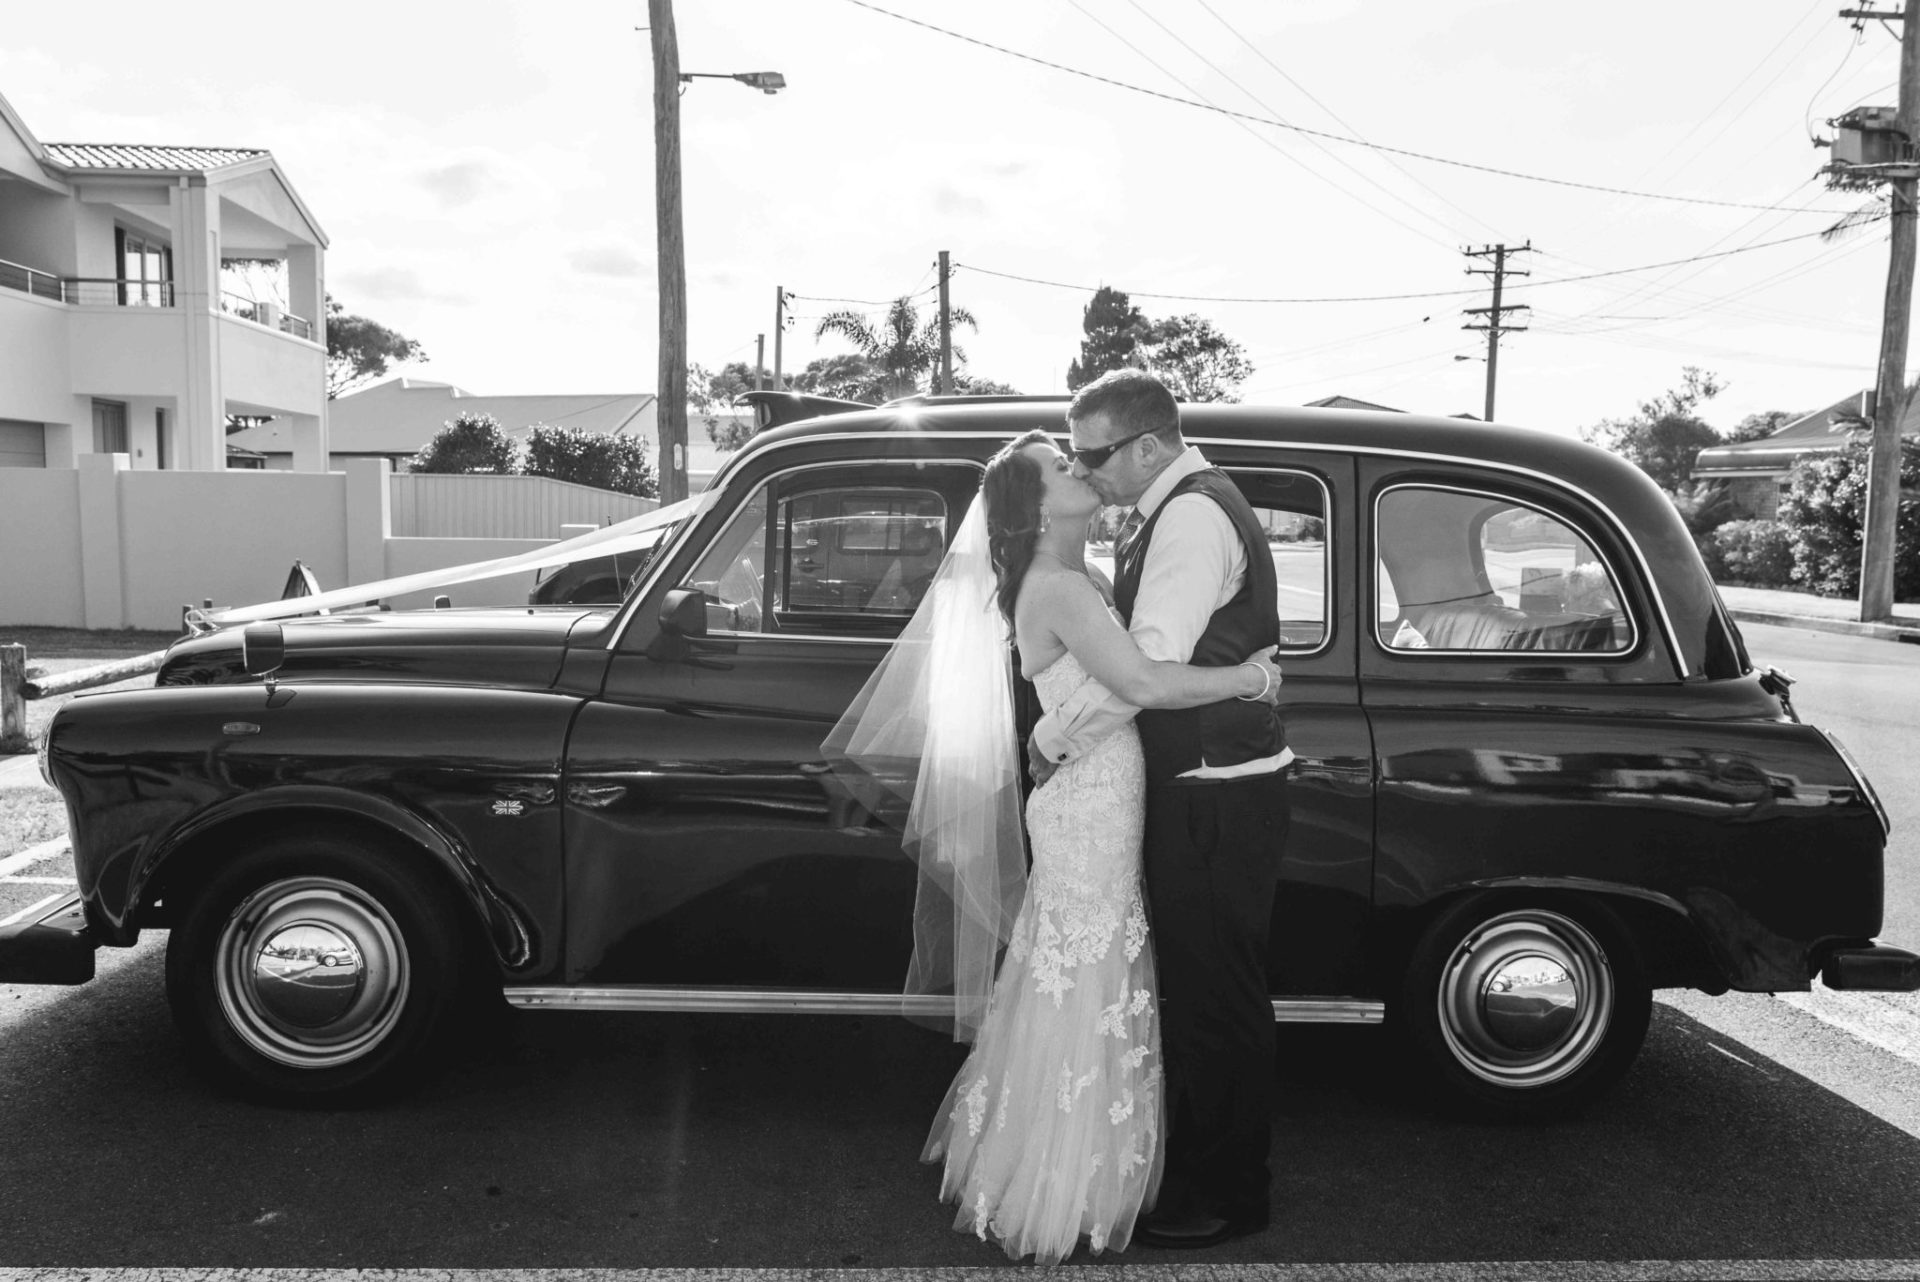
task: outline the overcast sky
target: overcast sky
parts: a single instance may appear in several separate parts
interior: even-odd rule
[[[1830,244],[1816,234],[1871,195],[1826,191],[1808,132],[1852,105],[1895,102],[1898,39],[1878,24],[1856,34],[1828,0],[1620,0],[1584,6],[1477,0],[880,0],[883,8],[1098,77],[1374,144],[1544,178],[1791,212],[1654,199],[1502,176],[1305,136],[1051,69],[840,0],[680,0],[681,65],[688,71],[780,70],[790,87],[771,97],[726,81],[696,81],[682,97],[690,358],[710,366],[753,357],[755,334],[772,332],[775,285],[797,294],[786,368],[846,347],[812,332],[833,298],[874,313],[900,293],[930,306],[938,250],[960,265],[950,288],[981,326],[962,340],[974,372],[1034,392],[1061,392],[1093,286],[1126,288],[1150,316],[1197,311],[1241,341],[1257,368],[1243,399],[1289,405],[1339,393],[1424,412],[1480,411],[1484,338],[1462,331],[1461,308],[1485,304],[1462,247],[1532,242],[1507,300],[1532,303],[1531,330],[1501,344],[1498,418],[1559,431],[1629,412],[1698,364],[1729,384],[1706,416],[1723,429],[1757,409],[1815,409],[1873,381],[1887,253],[1885,222]],[[407,371],[486,394],[654,391],[656,325],[650,59],[644,0],[337,1],[317,10],[198,0],[167,9],[99,0],[91,5],[12,4],[0,57],[0,89],[41,140],[269,148],[328,234],[327,279],[336,299],[423,342],[431,361]],[[1551,281],[1730,250],[1732,256],[1581,283]],[[1445,296],[1365,302],[1243,302],[1206,299],[1324,299],[1419,293]]]

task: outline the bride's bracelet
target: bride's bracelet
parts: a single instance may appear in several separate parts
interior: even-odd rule
[[[1235,698],[1244,701],[1264,701],[1272,689],[1272,676],[1270,671],[1261,665],[1250,661],[1243,661],[1239,666],[1254,668],[1263,678],[1263,688],[1255,695],[1236,695]]]

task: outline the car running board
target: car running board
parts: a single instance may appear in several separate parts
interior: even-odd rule
[[[812,990],[618,986],[592,987],[562,986],[508,986],[503,993],[508,1004],[521,1009],[671,1012],[817,1014],[945,1015],[951,1012],[952,1000],[944,997],[893,993]],[[1380,1001],[1343,997],[1293,997],[1272,999],[1276,1022],[1291,1023],[1380,1024],[1384,1018],[1384,1005]]]

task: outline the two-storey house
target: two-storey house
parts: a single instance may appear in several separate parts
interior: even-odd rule
[[[327,465],[324,251],[327,238],[269,151],[210,147],[42,143],[0,97],[0,466],[74,468],[86,454],[126,454],[132,469],[217,470],[227,467],[229,417],[271,418],[286,425],[297,470],[324,471]],[[267,297],[241,296],[222,287],[237,262],[264,268],[280,288]]]

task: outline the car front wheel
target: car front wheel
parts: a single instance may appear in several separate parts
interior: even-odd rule
[[[401,853],[340,838],[287,837],[267,841],[230,862],[199,894],[170,934],[166,971],[169,1003],[195,1060],[219,1082],[244,1094],[290,1103],[353,1103],[386,1096],[411,1084],[433,1062],[458,1002],[460,945],[453,906]]]
[[[1531,905],[1471,898],[1444,912],[1425,931],[1414,949],[1395,1019],[1449,1097],[1482,1113],[1521,1117],[1542,1116],[1584,1105],[1613,1085],[1637,1056],[1650,1019],[1651,991],[1629,939],[1609,912],[1586,904]]]

